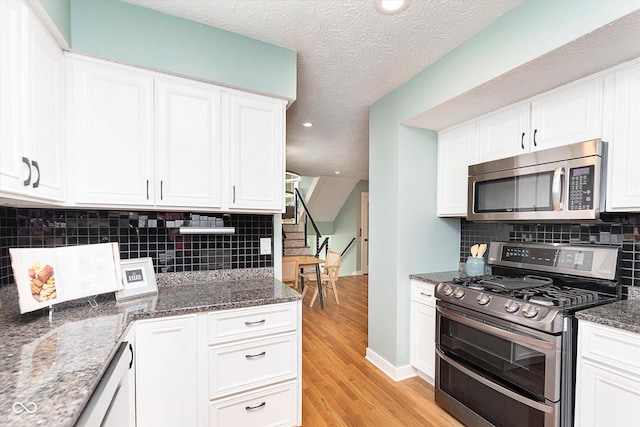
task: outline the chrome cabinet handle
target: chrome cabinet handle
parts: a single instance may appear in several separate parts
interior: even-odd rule
[[[258,354],[252,355],[248,354],[244,356],[248,359],[251,359],[265,356],[266,355],[266,351],[264,351]]]
[[[237,202],[236,201],[236,187],[234,184],[233,189],[233,203]]]
[[[252,406],[246,406],[245,409],[246,411],[250,411],[262,408],[262,407],[266,406],[266,402],[263,401],[262,403],[256,406],[250,407]]]
[[[22,157],[22,161],[26,164],[29,171],[29,174],[26,180],[24,180],[23,185],[26,186],[30,185],[31,181],[31,167],[29,159],[25,157]]]
[[[149,180],[146,180],[146,197],[148,201],[149,199]]]
[[[254,325],[263,324],[266,322],[266,319],[261,319],[263,320],[255,321],[250,321],[252,322],[246,321],[245,324],[246,326],[250,326]]]
[[[553,207],[554,211],[562,211],[562,178],[564,174],[564,167],[556,167],[553,174],[552,187],[552,197]]]
[[[161,196],[160,199],[163,200],[163,182],[161,179],[160,191],[161,189],[160,196]]]
[[[40,173],[39,166],[37,161],[31,161],[31,163],[36,169],[38,173],[38,176],[36,180],[33,184],[33,188],[37,188],[39,185],[40,177]]]

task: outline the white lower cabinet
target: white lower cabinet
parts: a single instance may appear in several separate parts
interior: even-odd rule
[[[197,360],[197,320],[195,314],[140,321],[135,324],[136,404],[137,427],[151,426],[155,427],[168,426],[194,426],[201,425],[197,420],[198,408],[197,379],[199,374]]]
[[[410,351],[410,363],[416,369],[419,376],[434,385],[435,371],[435,329],[436,325],[435,308],[434,285],[416,280],[411,280],[411,328]]]
[[[580,320],[579,325],[575,419],[575,425],[583,427],[626,426],[637,425],[638,411],[640,404],[640,360],[637,356],[640,352],[640,335],[602,325]]]
[[[301,302],[292,302],[140,321],[136,322],[136,409],[137,426],[298,426],[302,422],[301,401],[302,374],[301,369]]]

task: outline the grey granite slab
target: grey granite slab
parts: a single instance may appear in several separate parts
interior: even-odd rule
[[[458,271],[446,271],[444,272],[440,272],[417,274],[413,274],[409,275],[409,278],[415,280],[422,281],[427,283],[436,284],[436,285],[442,282],[450,281],[454,278],[461,277],[461,273]]]
[[[640,299],[634,298],[603,305],[576,312],[576,318],[632,332],[640,334]]]
[[[92,393],[116,350],[117,345],[134,320],[294,301],[300,300],[300,294],[273,277],[273,269],[237,270],[236,276],[227,272],[221,275],[214,272],[157,274],[158,294],[124,301],[116,301],[113,293],[100,295],[96,299],[99,307],[91,308],[86,301],[73,301],[55,306],[52,320],[48,316],[48,309],[20,315],[16,287],[12,285],[0,287],[0,425],[23,426],[70,426],[74,424]]]

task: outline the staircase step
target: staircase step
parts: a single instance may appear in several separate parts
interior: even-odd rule
[[[287,248],[291,248],[295,247],[297,248],[301,247],[305,247],[305,243],[304,239],[286,239],[284,242],[284,247]]]
[[[284,250],[284,255],[312,255],[311,250],[311,248],[307,247],[285,247]]]
[[[289,234],[291,232],[297,232],[304,233],[304,224],[300,223],[298,224],[284,224],[282,225],[285,232],[285,233]]]
[[[287,232],[286,235],[285,239],[287,240],[291,239],[294,240],[298,239],[300,240],[304,240],[305,238],[304,233],[302,232]]]

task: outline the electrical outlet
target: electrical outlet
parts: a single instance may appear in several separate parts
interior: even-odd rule
[[[270,255],[271,253],[271,238],[260,238],[260,254],[263,255]]]

